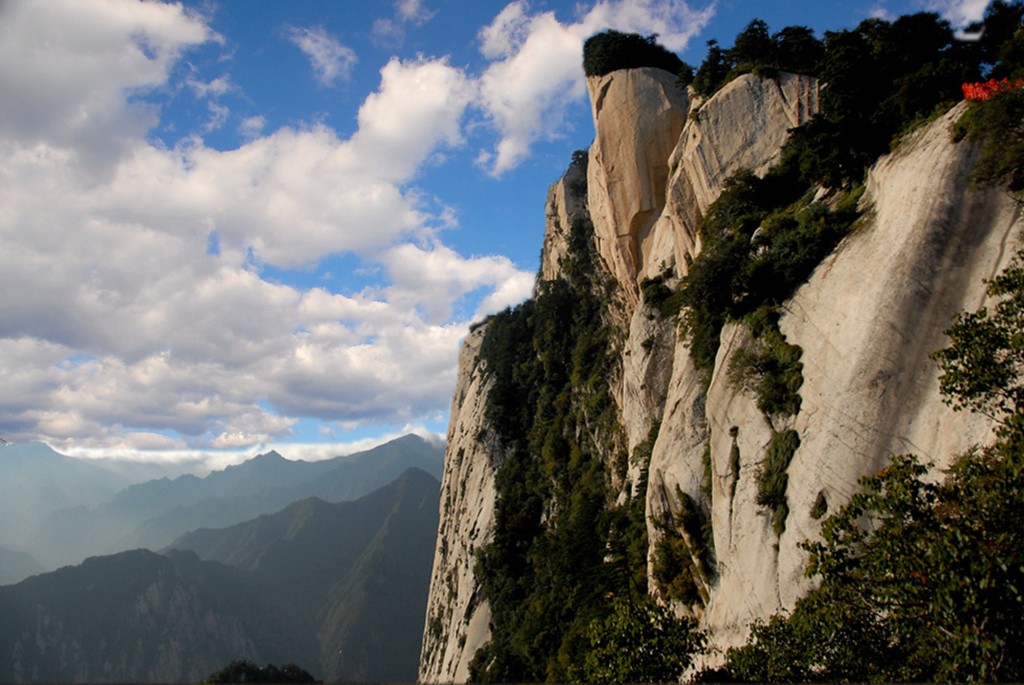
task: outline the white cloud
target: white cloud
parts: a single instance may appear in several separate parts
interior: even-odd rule
[[[533,142],[557,136],[569,105],[583,101],[585,91],[581,64],[583,43],[587,37],[607,28],[646,34],[657,33],[659,42],[671,50],[680,51],[711,17],[714,8],[695,10],[680,0],[604,0],[597,3],[573,23],[560,23],[553,12],[530,14],[526,0],[518,0],[505,7],[492,23],[479,32],[481,54],[494,61],[480,78],[481,106],[499,133],[500,139],[493,150],[484,150],[477,159],[496,177],[520,164],[529,155]]]
[[[290,40],[309,58],[317,79],[323,86],[332,86],[339,78],[344,81],[348,81],[357,59],[355,52],[350,48],[341,44],[337,38],[321,27],[310,28],[304,27],[290,27],[287,33]]]
[[[387,18],[378,18],[374,23],[371,32],[371,39],[376,46],[388,49],[394,49],[399,47],[403,43],[406,33],[404,26],[398,21]]]
[[[990,0],[930,0],[928,5],[933,11],[937,11],[955,27],[963,27],[983,19],[985,11],[990,3]]]
[[[531,294],[534,276],[518,269],[506,257],[482,257],[464,258],[448,248],[441,245],[429,250],[406,244],[393,248],[384,259],[393,284],[388,290],[389,301],[422,312],[428,321],[441,322],[451,320],[453,305],[464,295],[482,289],[493,291],[487,304],[487,311],[493,312],[526,299]]]
[[[0,278],[7,286],[0,308],[0,432],[10,439],[43,439],[58,447],[106,451],[270,444],[292,433],[298,417],[314,417],[344,425],[413,423],[442,416],[448,407],[459,345],[470,316],[443,300],[476,292],[497,305],[524,296],[529,275],[497,257],[463,258],[439,242],[437,230],[453,223],[451,209],[427,198],[411,184],[439,150],[464,144],[460,121],[477,94],[475,81],[443,59],[392,60],[381,69],[380,85],[359,108],[357,133],[346,139],[323,125],[263,132],[267,122],[259,115],[243,120],[239,129],[252,138],[234,150],[215,150],[193,135],[170,149],[146,140],[158,112],[133,105],[128,95],[168,84],[174,62],[189,46],[218,36],[177,5],[97,0],[87,13],[70,1],[65,12],[38,12],[40,4],[16,2],[6,8],[0,38],[5,95],[0,101],[0,208]],[[261,276],[262,266],[301,267],[342,251],[382,263],[391,282],[346,295],[270,282]],[[231,87],[227,78],[204,82],[193,77],[190,88],[211,107],[211,124],[222,125],[229,112],[215,98]],[[54,36],[47,58],[37,54],[34,35]],[[93,27],[80,36],[78,21]]]
[[[871,18],[881,19],[886,21],[890,21],[894,19],[892,13],[884,5],[884,0],[882,0],[870,9],[869,14]]]
[[[426,7],[421,0],[396,0],[395,4],[398,17],[401,21],[411,23],[415,25],[421,25],[429,21],[433,16],[433,12]]]
[[[230,77],[225,74],[208,82],[202,81],[193,77],[188,78],[185,83],[188,87],[192,89],[198,99],[205,99],[212,96],[216,98],[229,92],[232,88]]]
[[[98,0],[86,4],[75,0],[5,0],[0,27],[0,78],[6,94],[0,100],[0,140],[4,141],[3,155],[36,149],[41,144],[62,149],[66,163],[103,172],[127,148],[157,122],[156,111],[138,102],[128,103],[126,94],[158,87],[166,82],[169,66],[189,47],[218,37],[199,18],[185,13],[179,5],[134,2],[130,0]]]
[[[395,18],[382,17],[375,20],[372,28],[371,39],[378,47],[394,49],[400,46],[404,42],[406,35],[406,25],[421,26],[433,19],[434,13],[425,6],[421,0],[396,0],[394,4],[395,10]]]
[[[265,117],[261,115],[256,115],[242,119],[238,126],[238,132],[247,140],[259,136],[263,131],[266,125]]]
[[[438,145],[456,146],[463,142],[460,123],[465,109],[476,95],[475,86],[462,70],[450,66],[446,59],[422,59],[406,62],[393,58],[381,70],[381,87],[367,98],[358,113],[359,130],[351,140],[356,156],[374,158],[377,174],[393,180],[408,180]]]
[[[210,132],[220,129],[227,121],[230,111],[229,107],[215,102],[209,102],[207,106],[210,113],[210,117],[203,127],[204,132]]]

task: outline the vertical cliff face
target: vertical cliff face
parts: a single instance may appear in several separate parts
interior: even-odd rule
[[[736,326],[726,327],[705,408],[710,431],[715,542],[720,572],[704,621],[723,645],[735,644],[745,639],[750,621],[792,606],[809,587],[803,573],[807,558],[798,543],[817,535],[822,514],[814,505],[833,511],[858,490],[858,479],[883,467],[895,454],[913,453],[940,468],[972,445],[989,441],[991,424],[979,415],[953,412],[940,398],[936,369],[928,354],[947,344],[943,333],[956,311],[975,308],[984,301],[984,281],[1005,265],[1022,228],[1016,207],[1003,192],[969,190],[967,179],[974,152],[968,145],[951,143],[950,128],[961,112],[958,108],[911,136],[872,169],[863,203],[867,210],[853,232],[785,306],[780,325],[789,342],[803,348],[802,406],[798,414],[776,430],[793,428],[801,441],[787,470],[786,498],[789,510],[781,536],[775,534],[763,507],[756,504],[756,479],[773,432],[750,396],[731,387],[724,369],[732,353],[744,344],[746,332]],[[729,459],[735,448],[739,456],[739,473],[732,473]]]
[[[651,232],[665,205],[667,183],[670,173],[669,158],[686,120],[689,102],[686,92],[675,86],[673,75],[660,69],[646,68],[613,72],[601,77],[589,77],[587,83],[597,135],[590,149],[587,178],[589,211],[594,225],[597,248],[607,268],[620,284],[629,304],[634,307],[639,300],[638,276],[644,273]]]
[[[439,529],[432,573],[419,675],[420,682],[466,682],[469,662],[489,637],[490,608],[480,596],[479,582],[474,575],[475,553],[491,539],[493,525],[495,497],[494,475],[503,455],[503,450],[487,420],[485,413],[490,384],[484,375],[479,359],[479,348],[487,327],[482,325],[467,337],[460,355],[460,373],[452,404],[441,496]]]
[[[643,300],[643,280],[656,277],[672,289],[702,247],[696,228],[728,176],[744,168],[762,175],[777,159],[788,133],[818,112],[818,85],[813,79],[783,73],[776,79],[742,76],[690,113],[691,103],[666,73],[647,69],[616,72],[589,82],[597,134],[588,159],[586,206],[582,205],[578,167],[556,184],[550,194],[541,278],[557,278],[565,224],[589,211],[604,273],[617,286],[608,317],[617,324],[622,377],[608,379],[629,450],[656,434],[648,465],[631,463],[627,480],[638,483],[646,470],[650,572],[667,513],[679,514],[684,498],[707,512],[712,524],[714,569],[692,574],[698,599],[674,604],[677,611],[698,616],[718,646],[727,647],[745,640],[750,622],[789,607],[808,589],[799,542],[817,536],[822,516],[839,508],[858,488],[858,479],[881,468],[895,453],[913,452],[941,467],[959,452],[990,437],[991,426],[978,416],[952,412],[940,399],[935,368],[927,355],[945,344],[943,332],[955,312],[984,303],[984,281],[1005,265],[1021,238],[1019,207],[1000,191],[970,189],[966,177],[977,152],[967,143],[954,143],[949,129],[962,111],[957,108],[915,132],[873,167],[854,229],[783,306],[779,326],[787,341],[802,348],[803,380],[800,410],[792,416],[765,416],[752,393],[730,380],[729,365],[737,351],[752,346],[751,334],[740,324],[726,324],[711,378],[696,368],[676,320]],[[488,610],[475,591],[472,554],[491,534],[495,469],[503,453],[483,417],[487,399],[476,353],[486,325],[470,336],[464,349],[450,427],[439,536],[420,677],[427,682],[465,681],[467,662],[487,639]],[[780,524],[758,500],[758,480],[774,439],[784,432],[798,444],[786,471],[786,511]]]

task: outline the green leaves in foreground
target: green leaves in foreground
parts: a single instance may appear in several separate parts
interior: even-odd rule
[[[940,389],[955,409],[969,409],[994,418],[1002,424],[1004,430],[1024,431],[1021,421],[1024,414],[1024,379],[1021,374],[1024,364],[1024,251],[1017,254],[1006,269],[989,283],[987,295],[997,300],[990,310],[984,307],[972,313],[961,313],[947,332],[952,342],[951,346],[934,354],[941,372]]]
[[[639,601],[615,598],[613,612],[606,618],[593,621],[585,632],[589,647],[581,668],[572,670],[571,675],[575,681],[589,683],[654,683],[678,681],[685,669],[691,665],[693,655],[703,650],[707,638],[697,629],[695,620],[678,618],[669,610],[645,596]]]
[[[1024,676],[1021,646],[1024,642],[1024,462],[1019,439],[1015,446],[1004,442],[990,449],[964,455],[941,484],[924,481],[925,468],[913,456],[898,456],[890,467],[863,481],[867,490],[825,523],[822,541],[804,546],[811,554],[811,573],[822,577],[822,585],[799,602],[791,615],[754,626],[749,644],[726,655],[730,676],[738,680],[777,682],[820,681],[1016,681]],[[863,521],[877,521],[877,527],[865,529]]]

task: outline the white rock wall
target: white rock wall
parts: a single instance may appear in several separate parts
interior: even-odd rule
[[[966,181],[974,153],[968,145],[951,143],[950,128],[962,110],[956,109],[913,136],[872,170],[863,204],[866,212],[854,231],[786,305],[780,327],[790,343],[803,347],[802,409],[791,423],[802,439],[789,468],[787,526],[780,539],[773,534],[767,512],[757,506],[755,474],[771,433],[750,398],[730,387],[721,370],[742,331],[726,328],[707,404],[715,477],[714,521],[720,576],[704,621],[723,647],[744,641],[750,621],[791,607],[810,586],[803,574],[807,558],[798,543],[818,535],[820,523],[809,514],[820,492],[834,512],[859,489],[858,480],[882,468],[895,454],[911,452],[941,468],[966,449],[991,438],[991,423],[975,414],[953,411],[943,403],[938,390],[938,371],[928,355],[948,344],[943,332],[957,311],[978,307],[984,300],[984,281],[1003,267],[1022,238],[1018,207],[1001,191],[972,191]],[[724,496],[722,485],[727,484],[731,426],[738,426],[742,471],[734,500]]]
[[[489,638],[490,611],[487,602],[481,600],[478,583],[473,573],[476,551],[491,540],[495,500],[494,475],[503,455],[484,415],[489,388],[478,354],[487,326],[481,326],[467,336],[460,354],[459,365],[460,372],[452,404],[441,490],[439,529],[432,573],[418,680],[427,683],[459,683],[468,681],[469,664],[476,652]]]
[[[652,541],[658,537],[655,521],[671,506],[676,487],[710,507],[718,565],[706,607],[677,608],[698,614],[720,648],[742,643],[751,621],[790,607],[808,587],[799,542],[817,534],[819,522],[809,515],[813,502],[823,492],[833,512],[857,490],[859,478],[880,468],[893,454],[912,451],[943,466],[957,453],[989,436],[990,426],[973,415],[952,412],[938,396],[937,373],[928,355],[945,344],[943,332],[956,311],[984,303],[982,280],[999,272],[1021,241],[1020,209],[1000,191],[970,191],[965,178],[975,152],[966,144],[953,144],[949,131],[957,109],[917,133],[873,168],[858,226],[786,305],[780,327],[791,343],[803,347],[804,380],[801,413],[773,427],[757,408],[753,397],[731,386],[724,371],[730,357],[750,336],[741,326],[726,326],[710,387],[693,366],[685,341],[671,322],[661,321],[640,303],[640,282],[670,266],[683,276],[687,259],[700,252],[697,225],[727,177],[742,167],[764,173],[775,161],[788,131],[818,111],[816,81],[784,73],[776,81],[744,75],[703,105],[696,119],[685,119],[689,102],[666,72],[633,69],[588,81],[598,133],[588,161],[588,201],[603,262],[625,296],[615,305],[622,328],[623,378],[611,381],[630,449],[642,441],[655,421],[662,423],[649,466],[648,528]],[[501,456],[483,417],[487,391],[475,357],[483,331],[468,337],[460,361],[460,378],[452,411],[439,534],[420,675],[422,682],[462,682],[475,650],[487,641],[489,613],[472,576],[473,552],[489,539],[493,521],[494,473]],[[796,429],[802,440],[788,471],[789,516],[781,539],[772,529],[771,513],[756,504],[756,476],[774,430]],[[565,177],[550,192],[541,278],[553,278],[565,249],[563,232],[571,213],[585,210],[568,194]],[[710,503],[706,493],[704,455],[710,445]],[[729,458],[735,444],[741,457],[737,478]]]
[[[638,275],[645,272],[642,248],[664,206],[667,183],[670,173],[668,159],[677,142],[686,120],[689,102],[687,93],[675,85],[676,76],[655,67],[617,71],[601,77],[588,77],[587,84],[591,99],[596,136],[590,150],[588,169],[588,206],[595,229],[598,250],[608,270],[622,286],[628,302],[635,306],[639,299]]]

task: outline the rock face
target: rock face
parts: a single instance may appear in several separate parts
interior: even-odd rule
[[[667,181],[670,175],[669,158],[686,120],[689,103],[686,93],[674,85],[674,75],[659,69],[646,68],[616,72],[600,77],[589,77],[587,83],[597,135],[590,149],[588,168],[588,204],[595,231],[598,250],[608,269],[622,285],[626,295],[634,306],[639,299],[638,275],[644,273],[645,243],[649,240],[651,231],[664,206]]]
[[[469,334],[460,353],[459,377],[452,405],[440,507],[440,521],[432,574],[423,646],[421,654],[419,680],[427,682],[467,682],[469,661],[489,637],[490,610],[486,601],[481,601],[478,583],[474,576],[475,552],[491,539],[495,499],[494,475],[502,457],[502,450],[485,417],[489,385],[478,362],[479,348],[486,331],[484,325]]]
[[[660,534],[656,522],[676,506],[680,491],[710,511],[717,564],[713,577],[701,579],[704,602],[675,609],[697,615],[721,649],[743,642],[752,621],[791,607],[809,587],[803,573],[807,558],[797,545],[818,534],[822,508],[835,512],[858,488],[858,478],[879,470],[895,453],[912,452],[942,468],[955,454],[990,437],[992,426],[976,415],[952,412],[940,399],[936,370],[928,355],[946,344],[943,333],[955,312],[984,304],[984,282],[1004,267],[1020,243],[1023,224],[1017,205],[1000,191],[971,190],[966,180],[977,150],[952,140],[950,129],[962,110],[957,108],[912,134],[872,168],[855,229],[783,306],[780,328],[789,342],[803,348],[802,406],[794,417],[766,419],[751,394],[729,381],[727,369],[733,353],[751,342],[743,326],[726,325],[710,382],[697,371],[674,321],[660,318],[641,302],[642,280],[664,273],[672,287],[701,247],[696,227],[729,175],[744,168],[763,174],[777,159],[789,129],[805,122],[818,111],[817,82],[786,73],[773,80],[748,75],[737,79],[688,116],[690,102],[666,73],[644,69],[615,72],[589,82],[597,133],[587,168],[587,208],[574,204],[565,177],[551,190],[541,278],[556,278],[563,223],[589,209],[604,268],[619,288],[611,318],[621,327],[622,377],[609,380],[631,450],[661,424],[650,458],[646,508],[651,549]],[[503,453],[484,420],[487,392],[477,368],[482,327],[466,340],[451,421],[438,542],[420,673],[423,682],[465,681],[465,666],[487,637],[487,609],[476,595],[471,553],[491,535],[495,471]],[[757,476],[774,433],[795,430],[800,443],[788,467],[786,527],[777,534],[769,511],[757,503]]]

